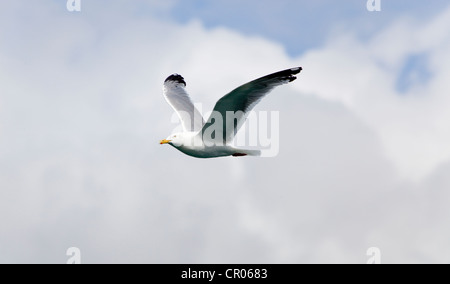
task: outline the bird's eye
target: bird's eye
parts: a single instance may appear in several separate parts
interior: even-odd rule
[[[178,136],[175,136],[177,135],[173,136],[175,138]]]

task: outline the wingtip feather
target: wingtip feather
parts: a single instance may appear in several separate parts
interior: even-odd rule
[[[295,67],[297,68],[293,68],[291,69],[292,73],[292,74],[296,74],[300,73],[303,69],[302,67]]]
[[[185,87],[187,85],[184,79],[181,75],[177,74],[173,74],[169,76],[164,82],[165,83],[170,82],[174,82],[182,84],[184,84]]]

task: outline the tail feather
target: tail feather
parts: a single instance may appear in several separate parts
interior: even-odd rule
[[[261,151],[259,150],[254,150],[240,149],[236,149],[236,152],[231,156],[235,157],[252,156],[256,156],[254,157],[261,156]]]

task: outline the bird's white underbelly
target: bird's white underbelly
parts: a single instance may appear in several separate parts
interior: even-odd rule
[[[188,155],[198,158],[210,158],[221,157],[230,156],[234,154],[236,150],[229,146],[223,146],[205,147],[207,146],[199,147],[190,147],[182,146],[180,147],[176,147],[178,150]]]

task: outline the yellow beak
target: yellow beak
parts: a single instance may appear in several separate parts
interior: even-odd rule
[[[161,140],[160,143],[161,145],[170,143],[172,141],[170,140]]]

